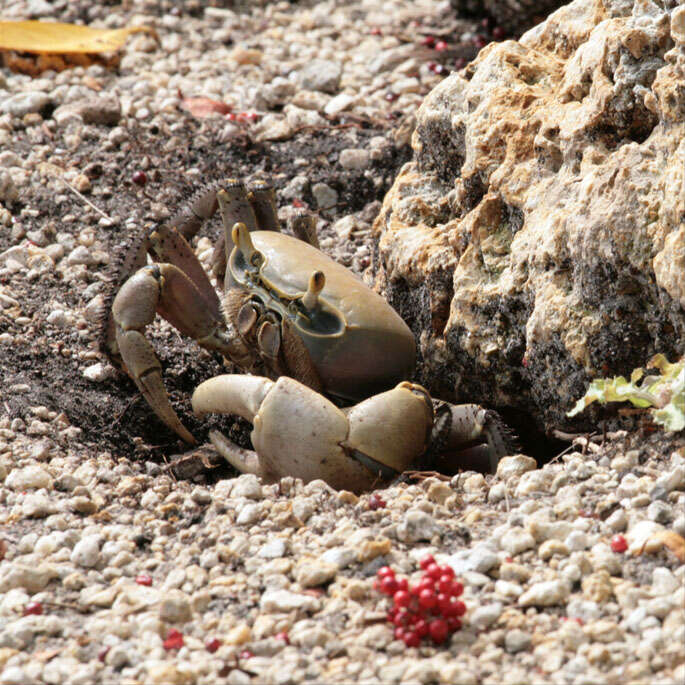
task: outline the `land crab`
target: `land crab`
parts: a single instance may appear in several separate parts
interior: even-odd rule
[[[127,278],[117,293],[106,321],[105,348],[110,357],[131,377],[157,416],[188,444],[196,442],[171,405],[163,383],[161,365],[144,332],[157,313],[204,348],[218,352],[246,372],[261,371],[277,381],[258,375],[222,375],[201,383],[191,398],[195,414],[238,414],[253,423],[252,440],[255,451],[242,449],[216,430],[209,434],[215,449],[240,471],[255,473],[271,481],[288,474],[309,481],[320,477],[336,488],[363,491],[392,478],[412,466],[426,466],[431,455],[456,453],[461,447],[487,443],[471,450],[471,456],[486,451],[492,467],[516,446],[514,438],[495,412],[473,405],[454,405],[433,400],[422,386],[405,381],[413,371],[416,354],[415,342],[409,327],[381,296],[369,289],[357,276],[319,250],[313,221],[304,214],[292,223],[293,237],[280,231],[273,189],[263,181],[246,188],[241,182],[230,180],[197,194],[191,203],[164,226],[151,231],[125,261],[123,269]],[[219,296],[188,242],[219,209],[224,229],[212,255],[212,272],[222,292]],[[347,410],[335,405],[361,401]]]

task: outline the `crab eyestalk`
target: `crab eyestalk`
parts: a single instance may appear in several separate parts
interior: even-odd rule
[[[239,222],[233,225],[232,234],[232,239],[235,244],[242,254],[245,261],[250,266],[258,269],[262,262],[263,258],[262,254],[254,247],[249,231],[244,223]]]
[[[320,293],[323,289],[326,281],[324,273],[318,270],[312,273],[309,279],[307,292],[302,297],[302,303],[306,310],[311,311],[315,310],[318,305],[318,298]]]

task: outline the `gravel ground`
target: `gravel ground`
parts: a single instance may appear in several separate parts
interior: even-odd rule
[[[131,37],[117,67],[96,64],[30,75],[0,70],[0,565],[0,684],[365,682],[448,683],[673,683],[685,681],[685,575],[679,536],[685,535],[685,449],[681,438],[635,430],[578,441],[541,468],[523,454],[504,459],[493,477],[467,471],[449,480],[431,476],[418,483],[401,482],[367,496],[333,491],[322,482],[263,485],[254,477],[174,461],[184,448],[153,416],[128,380],[115,371],[97,349],[99,314],[116,278],[117,255],[143,228],[168,217],[197,186],[226,175],[274,179],[283,220],[303,207],[317,212],[322,249],[361,274],[373,258],[368,229],[397,169],[408,157],[413,112],[444,73],[472,56],[491,31],[454,17],[448,3],[412,0],[274,4],[243,13],[188,4],[132,1],[119,4],[31,0],[3,3],[4,18],[52,18],[116,27],[134,23],[155,26],[160,41],[143,34]],[[464,585],[465,625],[444,644],[407,648],[385,620],[388,601],[372,588],[375,572],[388,563],[400,574],[419,577],[419,560],[428,554],[451,566]],[[193,347],[160,321],[151,331],[176,408],[201,441],[209,429],[189,414],[188,397],[195,384],[222,369],[218,359]],[[232,112],[199,119],[183,106],[189,96],[226,102]],[[201,259],[208,259],[218,227],[214,221],[195,246]],[[445,51],[421,45],[428,35],[445,38]],[[243,423],[224,426],[237,439],[246,437]]]

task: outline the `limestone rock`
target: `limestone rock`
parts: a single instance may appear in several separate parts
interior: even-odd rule
[[[422,382],[439,395],[528,411],[545,429],[569,424],[565,414],[593,377],[629,373],[659,350],[672,358],[680,355],[685,329],[685,47],[681,40],[683,19],[673,0],[658,5],[636,0],[574,0],[516,41],[489,44],[465,70],[450,75],[428,95],[419,111],[413,140],[414,160],[403,167],[373,228],[380,242],[376,284],[409,323],[420,342]]]

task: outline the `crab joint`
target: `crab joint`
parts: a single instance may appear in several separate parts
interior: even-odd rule
[[[318,270],[313,272],[310,276],[306,293],[302,296],[302,303],[305,308],[310,311],[314,310],[317,306],[319,293],[323,290],[326,281],[324,273]]]

